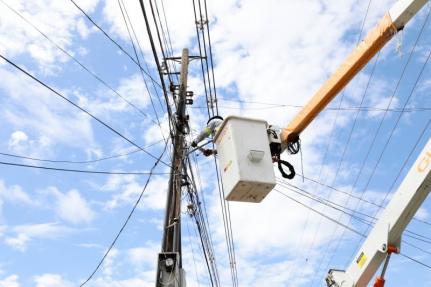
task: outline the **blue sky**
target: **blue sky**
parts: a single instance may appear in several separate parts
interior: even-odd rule
[[[215,75],[221,115],[234,114],[265,119],[272,124],[285,126],[299,109],[286,106],[272,106],[267,104],[304,105],[356,44],[369,1],[230,1],[208,1],[209,16],[215,64]],[[60,172],[0,165],[0,287],[34,287],[78,286],[92,271],[119,229],[145,184],[147,175],[107,175]],[[381,51],[367,91],[366,86],[373,68],[374,59],[329,106],[358,107],[364,94],[363,107],[379,108],[359,112],[345,156],[337,172],[347,140],[355,120],[356,110],[325,110],[302,135],[304,175],[340,190],[350,192],[369,201],[381,203],[393,182],[430,118],[430,111],[417,108],[430,108],[431,70],[427,64],[415,90],[409,95],[430,50],[431,22],[426,23],[396,93],[394,89],[429,10],[429,3],[414,20]],[[147,91],[137,66],[98,30],[67,0],[9,1],[1,0],[0,54],[13,61],[138,144],[157,156],[162,152],[168,128],[165,108],[159,105],[162,93],[150,83]],[[230,207],[240,286],[323,286],[328,267],[344,269],[361,239],[273,191],[261,204],[231,203]],[[2,60],[0,66],[0,152],[44,159],[71,161],[87,161],[133,152],[136,148]],[[167,182],[169,169],[161,163],[156,171],[135,214],[100,270],[87,286],[154,286],[156,258],[160,248]],[[230,286],[229,264],[212,160],[196,155],[203,190],[206,199],[210,226],[223,286]],[[156,0],[164,4],[174,52],[178,56],[182,48],[188,47],[193,55],[198,53],[192,1]],[[154,159],[141,151],[125,156],[92,163],[47,163],[1,156],[1,161],[32,165],[101,171],[146,172],[153,166]],[[117,0],[76,1],[114,39],[132,56],[133,52]],[[184,212],[183,221],[183,253],[188,286],[209,286],[206,271],[193,223]],[[431,282],[430,270],[399,256],[392,256],[388,276],[388,286],[430,286]],[[362,204],[322,185],[297,177],[292,184],[312,193],[367,214],[375,215],[379,210],[368,204]],[[206,121],[205,103],[199,63],[191,62],[189,88],[195,92],[195,104],[189,110],[193,131],[199,130]],[[157,80],[155,66],[138,1],[126,0],[125,4],[137,34],[150,74]],[[3,1],[18,11],[57,44],[66,50],[141,111],[129,106],[111,90],[99,82],[3,4]],[[331,209],[279,186],[284,193],[364,233],[368,227]],[[376,23],[393,4],[393,0],[371,1],[362,36]],[[395,189],[429,138],[431,131],[428,126],[395,185]],[[384,114],[392,95],[391,109],[409,108],[401,117],[374,173],[373,168],[400,114],[393,111]],[[430,265],[430,255],[404,245],[403,252]],[[414,220],[408,230],[431,237],[430,226]],[[431,204],[428,198],[416,215],[418,219],[431,222]],[[361,167],[382,118],[382,126],[361,173]],[[300,156],[285,156],[301,171]],[[408,239],[414,244],[430,252],[429,243]],[[162,125],[156,125],[155,109]],[[155,108],[151,106],[148,90],[153,98]],[[162,159],[169,162],[169,151]]]

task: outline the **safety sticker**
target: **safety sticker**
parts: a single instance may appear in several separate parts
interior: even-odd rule
[[[356,262],[361,269],[365,263],[367,259],[366,254],[365,256],[364,252],[361,252],[361,253],[356,261]]]

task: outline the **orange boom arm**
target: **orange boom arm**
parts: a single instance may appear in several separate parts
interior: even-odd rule
[[[398,31],[402,29],[407,22],[412,17],[423,7],[427,0],[400,0],[394,6],[373,29],[351,54],[346,59],[330,78],[327,80],[310,101],[282,131],[281,136],[283,142],[288,143],[296,140],[300,134],[317,116],[331,101],[355,76],[373,57],[376,53],[382,49]]]

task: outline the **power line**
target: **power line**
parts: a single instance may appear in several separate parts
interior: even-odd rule
[[[429,265],[418,260],[414,258],[403,253],[398,254],[414,262],[427,268],[431,269],[431,265]]]
[[[206,205],[203,193],[198,190],[189,155],[186,157],[184,165],[184,172],[187,176],[188,180],[191,184],[186,185],[188,197],[189,197],[188,212],[191,217],[194,217],[201,241],[204,256],[208,269],[211,286],[220,286],[220,282],[212,238],[211,235],[208,218],[206,211]],[[201,193],[203,201],[204,208],[202,208],[199,193]]]
[[[330,221],[342,227],[346,230],[350,230],[349,231],[364,238],[366,237],[366,235],[355,229],[347,225],[346,225],[339,221],[315,209],[295,199],[288,195],[287,195],[275,188],[274,190],[276,191],[285,197],[288,198],[293,201],[307,209],[308,209],[316,213]],[[404,257],[413,261],[423,266],[431,269],[431,266],[428,265],[403,253],[400,253],[400,255],[404,256]],[[408,243],[408,245],[416,247],[410,243]]]
[[[167,70],[168,69],[168,65],[166,62],[167,57],[163,45],[160,35],[159,25],[158,24],[156,20],[155,14],[152,1],[150,0],[149,1],[149,2],[151,13],[153,18],[156,31],[157,37],[159,44],[160,49],[162,54],[162,56],[165,62],[165,66]],[[167,75],[169,79],[169,82],[172,83],[171,75],[168,70],[168,72]]]
[[[77,104],[73,102],[63,95],[39,79],[32,75],[28,72],[7,58],[0,54],[0,57],[8,63],[26,75],[46,88],[69,103],[88,115],[99,123],[113,132],[128,142],[132,145],[138,148],[148,155],[157,160],[157,157],[150,153],[140,146],[128,138],[123,135],[115,129],[103,121],[98,118],[82,107]],[[163,161],[161,161],[165,166],[172,167]]]
[[[7,162],[0,161],[0,164],[3,165],[21,167],[32,168],[39,169],[56,171],[71,172],[80,173],[95,174],[116,175],[146,175],[151,174],[151,172],[125,172],[105,171],[101,171],[83,170],[73,169],[59,168],[53,167],[39,166],[24,164],[15,163]],[[170,174],[165,172],[163,173],[152,173],[158,175],[161,175]]]
[[[132,31],[134,38],[139,49],[140,54],[143,60],[144,65],[146,66],[147,70],[149,70],[148,64],[145,60],[145,57],[141,45],[134,28],[126,6],[123,0],[120,0],[118,2],[128,33],[137,60],[140,65],[139,57],[137,53],[137,50],[130,32],[130,30]],[[150,98],[151,104],[155,114],[157,118],[157,123],[159,127],[162,136],[165,141],[166,142],[160,122],[159,118],[158,118],[156,109],[151,97]],[[159,92],[153,81],[151,81],[153,89],[156,95],[159,104],[163,112],[163,105],[160,98]],[[148,93],[151,94],[149,90],[148,85],[141,70],[141,75]],[[171,117],[168,121],[169,126],[170,136],[172,136],[172,124]],[[170,117],[170,111],[169,107],[166,108]],[[167,100],[165,105],[169,106],[169,102]],[[130,29],[129,31],[128,22],[130,25]],[[123,12],[122,5],[124,8],[124,14]],[[126,19],[127,16],[127,21]]]
[[[198,2],[198,6],[199,10],[200,20],[196,21],[196,25],[199,25],[199,30],[201,31],[202,41],[203,55],[201,51],[200,52],[201,59],[205,59],[205,63],[206,71],[204,75],[203,74],[204,77],[206,73],[208,84],[209,98],[210,100],[206,103],[208,104],[213,116],[215,115],[214,110],[213,102],[214,104],[214,102],[212,94],[213,94],[212,89],[210,76],[209,71],[209,67],[207,54],[206,41],[205,35],[204,28],[208,22],[208,19],[204,20],[203,18],[201,6],[201,0],[197,0]],[[194,5],[194,0],[193,3]]]
[[[344,224],[337,220],[309,206],[297,200],[290,196],[285,194],[278,190],[279,189],[274,188],[275,191],[295,202],[300,205],[316,213],[334,223],[341,226],[350,231],[362,237],[366,237],[366,235],[356,230],[349,226]]]
[[[143,188],[133,207],[129,213],[117,234],[99,262],[93,271],[86,280],[81,283],[80,286],[81,287],[87,284],[94,276],[99,269],[110,252],[127,225],[135,211],[138,205],[141,200],[146,189],[149,183],[151,178],[155,173],[153,173],[154,170],[161,160],[167,148],[167,144],[166,144],[163,151],[157,159],[150,171],[149,175]]]
[[[216,172],[217,184],[219,195],[222,212],[226,239],[227,243],[228,252],[230,260],[230,264],[232,279],[233,286],[238,286],[238,278],[236,264],[235,248],[233,236],[231,219],[229,203],[225,199],[225,195],[224,188],[221,182],[218,165],[216,158],[214,156],[214,161]],[[214,143],[213,146],[214,149]]]
[[[310,178],[300,174],[301,173],[296,173],[299,174],[297,175],[302,177],[306,180],[317,184],[330,189],[336,192],[338,192],[347,195],[352,198],[356,199],[364,203],[366,203],[374,206],[378,208],[384,208],[384,204],[379,204],[356,195],[350,192],[345,191],[323,183],[314,179]],[[431,222],[427,222],[427,221],[416,218],[413,218],[413,220],[426,224],[431,226]]]
[[[136,59],[139,65],[140,65],[140,61],[138,55],[134,42],[129,29],[125,14],[125,11],[127,14],[126,7],[122,1],[118,0],[117,1],[126,27],[136,58]],[[152,98],[144,75],[141,69],[140,73],[146,89],[149,96],[151,105],[153,109],[154,113],[156,117],[156,125],[158,125],[161,135],[165,141],[166,143],[167,141],[164,136],[159,117]],[[160,105],[162,106],[162,104],[159,97],[158,98],[158,93],[156,92]],[[130,20],[130,18],[127,19],[129,19],[131,28],[133,29],[132,24]],[[121,3],[123,3],[124,8],[124,12],[122,7]],[[143,56],[142,49],[141,51],[141,55]],[[138,44],[139,44],[137,37],[136,39]],[[146,64],[144,57],[143,59]],[[139,47],[140,49],[140,44]]]
[[[102,161],[116,158],[123,157],[142,151],[141,149],[136,149],[129,152],[121,154],[113,155],[96,159],[92,160],[88,160],[84,161],[84,160],[79,161],[65,160],[61,160],[43,159],[34,157],[19,155],[1,152],[0,151],[0,155],[17,158],[36,161],[45,162],[56,163],[60,163],[81,164],[86,164],[98,162]],[[144,147],[145,149],[158,144],[163,141],[165,140],[163,139],[160,140]]]
[[[193,8],[195,21],[196,32],[200,59],[201,65],[202,79],[204,84],[204,88],[206,103],[206,107],[208,115],[208,118],[212,117],[209,106],[209,102],[210,100],[207,88],[205,73],[204,68],[204,57],[202,51],[200,36],[198,25],[198,17],[197,19],[195,0],[192,1],[193,4]]]
[[[153,55],[157,68],[157,69],[161,83],[164,96],[169,117],[172,121],[172,114],[171,109],[169,103],[169,99],[168,99],[166,86],[163,78],[161,66],[158,57],[154,42],[152,35],[151,30],[146,12],[144,4],[142,0],[139,0],[139,1],[146,26],[149,39],[150,40],[151,48]]]
[[[353,209],[340,204],[309,192],[297,186],[293,185],[288,182],[279,179],[278,184],[282,187],[287,189],[300,195],[308,198],[312,200],[338,211],[350,216],[354,219],[367,225],[372,227],[377,219],[376,217]],[[418,233],[412,231],[406,228],[406,236],[425,243],[431,244],[431,238]],[[365,220],[363,217],[369,218]]]
[[[210,36],[209,25],[208,11],[207,6],[207,2],[208,1],[204,0],[204,5],[205,15],[207,23],[206,22],[207,31],[208,43],[209,51],[212,76],[212,80],[214,92],[214,100],[216,107],[216,111],[217,115],[219,114],[218,105],[217,93],[216,88],[215,80],[214,65],[213,57],[211,40]],[[206,61],[208,61],[208,58],[206,58]]]
[[[100,31],[114,44],[127,56],[138,66],[140,70],[148,76],[152,82],[153,82],[160,87],[162,87],[157,81],[153,79],[151,75],[142,68],[139,64],[122,46],[116,41],[104,30],[80,7],[74,0],[70,0],[77,9],[81,11],[88,20]]]
[[[186,221],[186,225],[189,237],[189,243],[192,255],[192,258],[194,266],[195,272],[196,282],[198,286],[198,287],[200,286],[199,281],[199,279],[197,269],[196,261],[195,257],[194,252],[192,241],[189,225],[189,223],[190,222]]]

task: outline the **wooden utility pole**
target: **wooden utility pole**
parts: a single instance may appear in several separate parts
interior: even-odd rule
[[[159,253],[156,283],[156,287],[162,286],[185,287],[185,273],[182,268],[181,239],[181,189],[183,181],[182,171],[185,169],[183,165],[186,149],[185,138],[188,132],[188,120],[186,115],[187,83],[189,56],[189,49],[183,49],[182,53],[181,62],[180,83],[177,94],[174,98],[176,106],[176,118],[174,128],[172,166],[169,184],[167,199],[162,246],[162,251]]]

